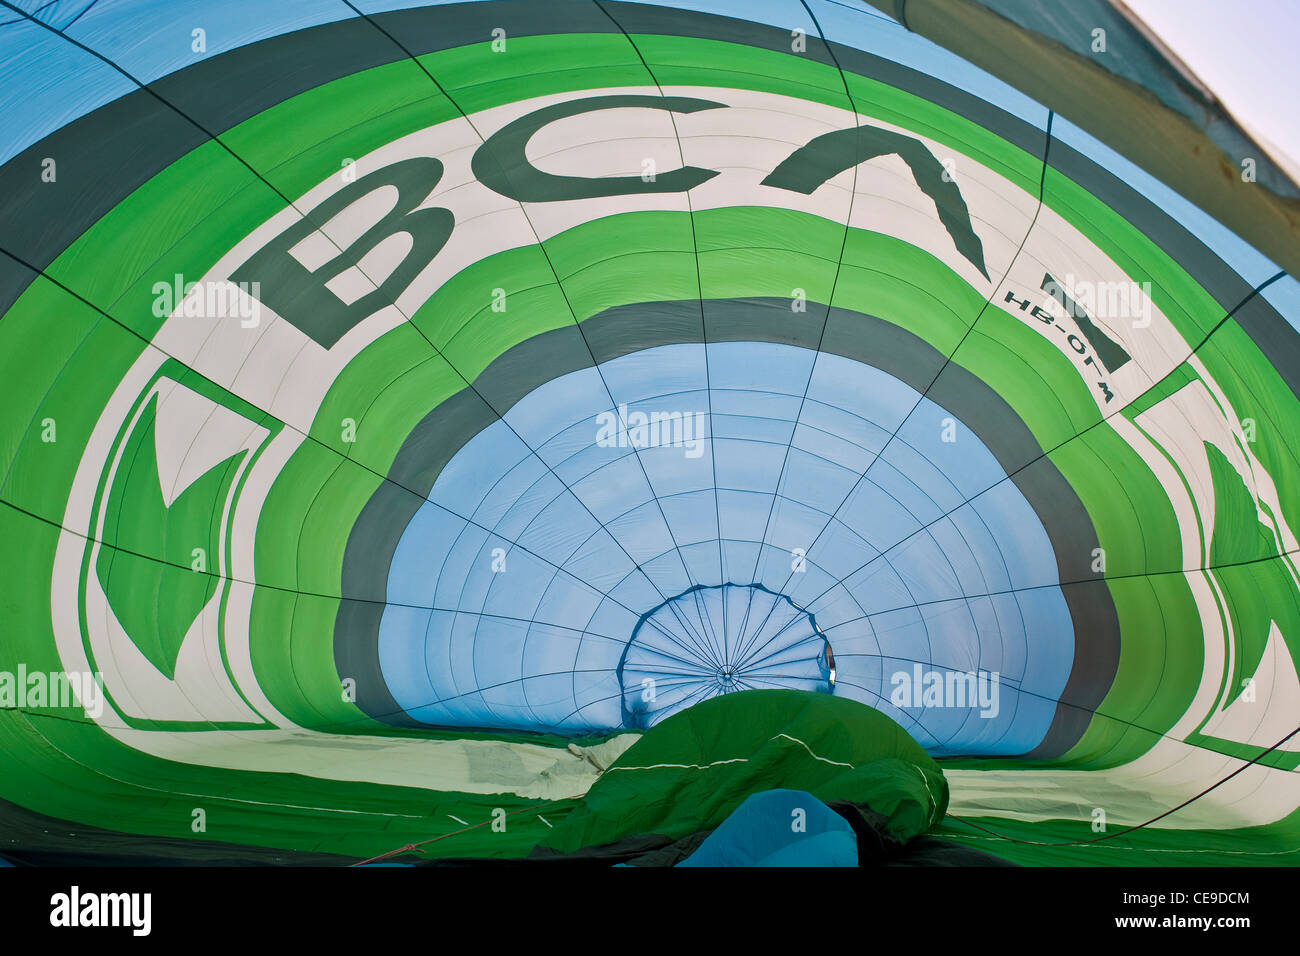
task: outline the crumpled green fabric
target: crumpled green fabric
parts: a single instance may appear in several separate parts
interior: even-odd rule
[[[676,839],[718,825],[751,793],[777,788],[803,789],[824,801],[841,800],[869,807],[881,820],[883,836],[902,844],[941,821],[948,805],[949,788],[940,767],[897,723],[878,711],[846,698],[796,690],[754,690],[723,695],[688,708],[651,729],[604,772],[579,805],[540,846],[563,853],[610,843],[632,835],[657,834]]]

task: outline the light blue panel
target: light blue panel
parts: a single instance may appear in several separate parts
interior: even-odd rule
[[[589,445],[594,441],[597,428],[594,411],[588,415],[588,410],[604,411],[610,407],[609,394],[600,374],[594,367],[573,372],[539,386],[532,394],[532,400],[515,404],[504,416],[505,421],[529,448],[540,449],[566,429],[586,423],[590,433],[582,444]]]
[[[1021,588],[1049,585],[1058,581],[1056,556],[1037,516],[1011,480],[996,485],[954,513],[950,518],[965,525],[968,521],[964,514],[973,509],[988,529],[995,529],[1001,559],[1005,564],[1012,587]]]
[[[709,540],[698,543],[682,545],[679,549],[686,565],[689,579],[709,586],[720,586],[728,582],[728,577],[721,563],[720,548],[715,536],[711,534]]]
[[[515,617],[528,621],[536,618],[537,608],[555,572],[553,568],[525,553],[519,553],[507,572],[491,575],[481,606],[485,614]]]
[[[626,514],[635,507],[649,500],[650,490],[634,453],[630,450],[602,449],[595,450],[608,461],[589,475],[571,486],[573,492],[599,521],[607,525],[618,517]]]
[[[671,543],[660,553],[640,564],[641,569],[651,581],[663,599],[692,587],[694,583],[688,575],[688,568],[682,555]]]
[[[854,415],[891,434],[895,431],[916,405],[919,394],[904,382],[873,368],[840,356],[823,353],[818,359],[808,391],[808,399],[836,408],[852,410]],[[859,441],[865,447],[875,450],[875,444]],[[846,436],[856,440],[854,434]]]
[[[773,495],[753,492],[742,492],[720,487],[717,492],[718,512],[722,537],[730,542],[754,542],[761,533],[766,520],[767,509],[772,505]],[[747,548],[744,552],[750,556],[743,563],[746,568],[752,567],[754,560],[754,548]],[[754,526],[757,519],[758,525]]]
[[[966,498],[944,471],[926,456],[908,444],[900,435],[892,441],[883,455],[871,468],[871,479],[904,503],[919,521],[927,523],[964,502]]]
[[[27,147],[79,117],[136,89],[136,85],[99,60],[31,21],[12,20],[0,26],[0,109],[6,121],[0,128],[0,163],[7,162]],[[38,163],[31,171],[33,183],[40,183],[41,169]],[[45,188],[58,188],[51,183]]]
[[[896,467],[884,456],[872,463],[868,473],[869,480],[883,491],[921,525],[925,525],[939,518],[944,511],[931,495],[931,491],[939,494],[954,507],[964,500],[952,487],[950,482],[927,461],[923,459],[913,460],[911,469],[901,470]],[[891,451],[901,443],[897,441],[891,445]]]
[[[927,528],[925,534],[933,540],[944,556],[958,582],[958,593],[965,595],[975,595],[986,594],[993,589],[984,570],[984,565],[996,562],[998,558],[997,544],[987,537],[966,536],[955,522],[945,519]]]
[[[464,516],[470,516],[492,489],[493,484],[485,484],[481,474],[475,472],[475,461],[480,460],[495,462],[494,475],[505,475],[514,464],[532,458],[530,450],[505,426],[497,422],[476,435],[459,454],[446,464],[430,494],[430,499]]]
[[[980,667],[980,638],[975,619],[965,600],[959,599],[922,604],[917,608],[923,620],[926,631],[930,636],[935,648],[932,662],[935,667],[960,672],[973,671]]]
[[[635,573],[635,565],[603,526],[600,531],[588,538],[577,551],[566,561],[565,570],[574,578],[585,583],[594,593],[605,594],[611,591],[629,575]]]
[[[966,425],[929,399],[922,399],[898,433],[902,440],[926,458],[954,484],[966,499],[972,497],[1003,478],[1005,473],[993,455]],[[892,446],[881,455],[892,461]],[[952,441],[945,441],[945,436],[952,436]]]
[[[1006,590],[1014,586],[1010,576],[1009,561],[1003,550],[1004,544],[993,533],[990,527],[973,507],[961,507],[933,525],[929,530],[941,541],[951,541],[959,553],[972,555],[979,564],[978,578],[973,579],[966,594],[975,594]],[[1013,560],[1018,566],[1021,560],[1020,555],[1012,555]]]
[[[882,551],[902,540],[919,528],[920,524],[906,507],[869,478],[861,479],[837,513],[837,518],[874,547]]]
[[[840,521],[835,520],[828,523],[814,546],[808,553],[811,560],[830,574],[837,581],[847,578],[880,553]]]
[[[962,588],[950,559],[928,530],[923,530],[910,537],[888,552],[887,557],[898,572],[914,601],[919,603],[947,600],[962,596]]]
[[[999,647],[999,657],[988,660],[1005,678],[1021,682],[1024,676],[1024,664],[1028,651],[1028,634],[1025,628],[1024,616],[1018,605],[1014,594],[1000,594],[985,598],[977,597],[968,599],[968,604],[982,633],[998,633],[1002,635]],[[984,667],[986,662],[981,659],[980,666]]]
[[[689,426],[692,434],[681,447],[660,447],[641,449],[637,454],[655,492],[662,498],[706,490],[713,492],[713,446],[707,416],[702,416]],[[710,518],[714,511],[710,507]]]
[[[715,391],[713,399],[714,436],[718,438],[731,438],[771,444],[783,448],[789,444],[793,430],[792,423],[798,412],[800,402],[798,396],[769,393],[729,391]]]
[[[639,619],[639,614],[631,611],[620,602],[624,599],[631,598],[630,605],[653,607],[655,602],[651,598],[648,603],[645,598],[636,594],[629,588],[624,588],[603,599],[590,621],[588,628],[594,634],[618,635],[620,639],[620,651]],[[584,652],[600,654],[603,662],[605,650],[602,642],[593,642],[592,648],[584,645]],[[589,659],[585,669],[590,669],[592,663]]]
[[[614,539],[620,543],[634,561],[643,566],[648,562],[673,549],[674,544],[657,501],[650,501],[634,508],[605,525]]]
[[[643,567],[638,567],[637,571],[623,579],[610,593],[610,597],[639,617],[644,609],[653,607],[667,598],[653,583]],[[632,633],[628,629],[627,634]]]
[[[739,439],[723,438],[715,433],[713,440],[718,486],[722,488],[770,494],[775,491],[785,458],[785,446]]]
[[[565,565],[570,557],[601,527],[591,515],[574,496],[566,491],[546,505],[543,509],[518,536],[519,543],[530,550],[546,556],[560,566]]]
[[[827,516],[831,515],[853,488],[860,474],[830,459],[810,453],[794,446],[789,452],[781,482],[780,492],[783,496],[800,500]]]
[[[875,615],[908,607],[915,602],[901,578],[886,556],[872,561],[845,579],[845,583],[868,613]]]
[[[572,488],[594,472],[616,460],[624,454],[630,453],[630,449],[613,449],[592,443],[592,434],[597,425],[593,422],[583,422],[570,427],[557,436],[544,449],[539,449],[539,453],[561,481]]]
[[[356,15],[338,0],[295,0],[291,3],[268,3],[263,0],[134,0],[96,4],[66,30],[66,34],[117,64],[145,84],[207,58],[271,37],[329,22],[351,18]],[[206,52],[194,52],[193,30],[205,30]]]
[[[814,546],[820,532],[826,525],[829,515],[802,501],[782,497],[777,499],[767,530],[765,541],[785,553],[787,561],[796,548],[805,550],[810,557],[815,557]],[[756,535],[762,533],[763,524],[754,528]]]
[[[428,606],[431,585],[438,580],[438,570],[446,559],[449,545],[465,527],[464,521],[439,508],[421,508],[412,519],[395,552],[386,592],[389,602]]]
[[[493,489],[492,498],[474,514],[476,520],[491,527],[496,534],[518,541],[542,512],[556,499],[571,494],[554,474],[540,466],[540,460],[533,459],[520,465],[501,486]],[[493,512],[502,504],[509,504],[494,522],[490,520]]]
[[[800,421],[795,431],[793,444],[809,453],[836,463],[850,474],[857,475],[865,471],[889,437],[889,433],[848,413],[809,400],[804,405]]]
[[[27,14],[34,17],[41,22],[60,30],[65,29],[88,10],[98,0],[8,0],[9,4],[23,13],[14,13],[8,9],[0,10],[0,25],[24,19],[22,14]]]
[[[763,582],[769,587],[783,584],[785,591],[793,602],[802,607],[807,607],[814,603],[817,598],[835,586],[837,582],[833,576],[812,561],[807,562],[806,569],[803,573],[792,575],[788,574],[789,556],[770,549],[766,552],[771,559],[762,570],[768,572],[763,575]]]
[[[933,662],[934,648],[923,618],[916,607],[904,607],[897,610],[888,611],[873,617],[872,623],[882,656],[889,658],[897,658],[908,662],[919,661],[927,665]]]
[[[548,584],[535,613],[535,619],[539,622],[567,629],[579,635],[584,632],[591,632],[597,639],[622,641],[622,635],[615,636],[594,631],[591,622],[604,596],[566,573],[556,574]]]
[[[434,653],[436,648],[445,647],[446,639],[439,628],[430,628],[431,618],[437,617],[443,629],[451,627],[452,615],[422,609],[390,604],[384,609],[379,636],[379,654],[381,660],[401,659],[409,664],[399,668],[384,667],[384,679],[390,691],[408,712],[412,712],[435,698],[424,666],[418,663],[426,653]],[[412,659],[411,649],[418,649],[420,654]]]
[[[705,490],[660,498],[660,503],[668,520],[668,524],[679,547],[704,541],[715,541],[717,537],[716,514],[714,500],[714,489],[710,487]]]
[[[864,598],[869,600],[873,596],[854,592],[844,586],[843,582],[836,582],[829,590],[803,606],[816,616],[819,622],[828,633],[833,630],[857,642],[863,640],[874,640],[874,634],[869,616],[871,610]],[[850,649],[862,651],[868,649],[855,643]],[[838,649],[842,649],[840,643],[833,639],[832,644]],[[879,650],[872,645],[872,650]]]
[[[810,351],[756,342],[653,348],[559,378],[517,402],[510,420],[559,470],[576,477],[572,492],[501,421],[491,425],[456,453],[399,543],[391,574],[389,599],[465,612],[452,616],[386,615],[382,624],[381,667],[396,675],[394,695],[416,718],[438,723],[580,731],[612,729],[630,717],[609,705],[610,694],[626,703],[632,684],[611,682],[638,622],[657,607],[672,618],[667,633],[697,658],[693,673],[670,675],[655,706],[632,717],[651,721],[716,690],[707,670],[730,653],[738,664],[807,610],[834,648],[839,674],[834,692],[876,703],[887,660],[1005,674],[1000,693],[1059,695],[1073,659],[1073,630],[1055,579],[1055,558],[1038,518],[975,435],[957,421],[955,443],[942,442],[941,422],[949,413],[878,370],[830,355],[813,365]],[[942,753],[980,747],[1029,750],[1050,724],[1052,710],[1015,705],[986,720],[952,705],[896,715]],[[626,414],[714,409],[708,440],[692,458],[680,430],[655,433],[640,450],[601,441],[595,416],[621,404]],[[785,687],[816,655],[782,638],[760,661],[778,670],[750,676]],[[492,535],[441,509],[434,501],[491,519]],[[874,450],[902,423],[899,438],[879,461]],[[493,571],[493,548],[505,550],[506,569]],[[1051,585],[1040,591],[1007,593],[1027,582]],[[795,548],[808,551],[802,572],[793,567]],[[793,427],[801,410],[820,426]],[[990,485],[992,490],[963,505],[966,493]],[[1011,685],[1022,675],[1033,688],[1021,693]],[[747,594],[743,611],[725,594]],[[820,396],[803,402],[803,385]]]
[[[804,393],[816,356],[811,350],[768,343],[723,342],[708,345],[709,385],[716,392],[734,390],[801,397]]]
[[[1054,703],[1064,688],[1069,673],[1060,666],[1065,656],[1064,648],[1068,645],[1072,651],[1074,637],[1068,607],[1059,587],[1046,587],[1018,591],[1015,597],[1024,618],[1026,632],[1033,639],[1032,654],[1026,658],[1021,687]]]
[[[440,610],[465,610],[475,613],[481,609],[493,579],[492,565],[493,549],[499,548],[504,553],[508,566],[512,563],[522,569],[524,560],[533,560],[501,539],[485,538],[481,543],[465,537],[457,541],[455,559],[449,560],[446,566],[438,571],[434,607]]]
[[[669,395],[699,392],[704,404],[701,409],[707,412],[707,396],[704,390],[708,381],[704,344],[678,344],[630,353],[602,364],[599,371],[615,404],[624,403],[632,404]]]

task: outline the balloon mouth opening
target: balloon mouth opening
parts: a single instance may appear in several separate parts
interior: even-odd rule
[[[792,602],[788,597],[757,584],[728,584],[717,586],[695,586],[667,600],[640,617],[620,661],[617,674],[622,690],[624,727],[644,730],[670,715],[708,698],[747,689],[788,688],[834,693],[835,662],[830,643],[811,613]]]

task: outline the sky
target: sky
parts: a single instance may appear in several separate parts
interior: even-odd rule
[[[1231,114],[1251,132],[1257,132],[1287,154],[1292,170],[1300,168],[1300,96],[1295,88],[1300,77],[1300,0],[1125,0],[1126,5],[1151,27],[1159,38],[1215,93]]]

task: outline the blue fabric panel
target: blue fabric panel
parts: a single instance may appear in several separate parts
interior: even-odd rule
[[[802,791],[776,789],[751,795],[718,826],[687,859],[676,865],[683,867],[740,867],[751,866],[856,867],[858,863],[856,835],[846,820],[810,794]]]

